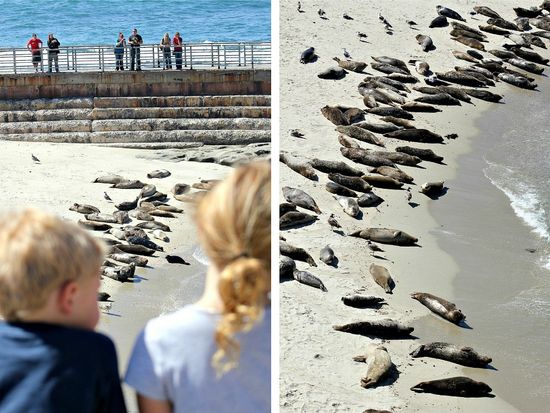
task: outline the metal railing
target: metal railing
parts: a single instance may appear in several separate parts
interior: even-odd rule
[[[269,67],[271,63],[271,44],[267,42],[222,42],[220,43],[186,43],[181,46],[181,55],[177,56],[173,45],[170,50],[170,65],[173,70],[181,63],[181,70],[214,68],[219,69]],[[115,46],[68,46],[59,48],[58,61],[60,72],[100,72],[117,70]],[[41,59],[37,63],[36,68],[33,64],[33,56],[27,48],[0,48],[0,74],[13,74],[43,72],[49,72],[48,49],[44,48],[40,50]],[[162,49],[159,45],[148,45],[140,45],[139,49],[141,66],[141,70],[158,70],[169,69],[168,62]],[[123,70],[131,70],[131,46],[126,46],[121,54]],[[51,70],[55,73],[55,65],[53,61]]]

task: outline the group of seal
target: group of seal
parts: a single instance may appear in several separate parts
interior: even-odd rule
[[[342,82],[343,70],[347,80],[356,75],[357,83],[358,100],[357,106],[331,102],[320,109],[322,115],[332,124],[341,146],[332,159],[320,159],[314,154],[287,153],[280,160],[299,174],[312,181],[325,181],[322,186],[308,181],[307,197],[303,196],[297,202],[308,205],[281,212],[280,230],[312,224],[317,232],[323,224],[322,216],[327,214],[331,231],[337,229],[341,235],[363,238],[357,242],[368,251],[381,251],[374,242],[404,247],[418,244],[419,240],[405,228],[381,228],[373,225],[344,231],[338,221],[343,216],[360,217],[361,207],[372,210],[384,201],[373,191],[408,189],[407,198],[411,206],[411,185],[415,185],[413,172],[401,170],[402,166],[417,167],[428,162],[443,164],[444,158],[426,146],[441,144],[455,136],[416,126],[415,116],[428,116],[446,110],[446,106],[463,106],[477,103],[477,99],[494,103],[503,101],[503,96],[489,90],[504,82],[525,89],[536,89],[535,77],[542,73],[549,60],[532,49],[545,46],[544,40],[550,38],[548,30],[548,12],[517,8],[515,23],[509,22],[488,7],[476,6],[470,14],[488,17],[487,23],[475,27],[465,19],[469,15],[443,6],[437,6],[429,28],[410,23],[419,28],[414,60],[403,60],[396,56],[372,56],[372,61],[336,59],[339,71],[332,67],[321,73],[319,83],[330,81]],[[486,367],[492,360],[469,347],[448,343],[425,343],[412,353],[412,357],[433,357],[473,367]],[[428,392],[465,397],[488,396],[492,390],[485,384],[463,376],[422,382],[410,389],[416,392]],[[333,330],[379,338],[410,337],[413,328],[392,320],[380,320],[368,318],[336,325]],[[391,360],[388,345],[371,347],[355,360],[370,363],[360,385],[369,388],[378,385],[389,370]],[[426,291],[411,293],[413,297],[439,317],[459,326],[464,325],[465,314],[448,300]],[[452,55],[461,61],[461,66],[445,68],[435,64],[431,70],[429,56],[448,52],[435,46],[429,30],[448,30],[456,45]],[[369,270],[373,282],[379,285],[387,294],[399,292],[392,268],[372,263]],[[280,271],[295,280],[327,292],[324,283],[313,273],[299,271],[285,258],[280,261]],[[384,301],[380,298],[354,291],[342,298],[342,303],[349,307],[378,309]],[[437,179],[417,184],[418,192],[434,200],[445,194],[447,189],[443,180]],[[319,252],[320,266],[310,271],[317,272],[333,261],[339,246],[332,242]],[[324,188],[335,196],[332,206],[317,207],[315,191]],[[501,49],[490,49],[489,44],[497,38],[506,43]],[[396,140],[405,141],[408,146],[399,146],[393,151],[388,149]],[[292,179],[292,188],[300,189],[300,178]],[[357,75],[367,67],[378,74]],[[537,27],[540,32],[522,33],[529,26]],[[327,58],[317,57],[320,64],[327,63]],[[420,86],[422,79],[426,85]]]

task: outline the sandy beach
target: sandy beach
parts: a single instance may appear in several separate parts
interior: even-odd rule
[[[446,140],[444,145],[414,143],[410,146],[429,148],[444,158],[444,164],[421,162],[421,168],[399,166],[414,179],[412,201],[419,205],[413,208],[407,202],[403,191],[375,188],[374,192],[385,200],[378,208],[362,208],[363,217],[359,220],[346,215],[324,186],[328,181],[326,174],[318,172],[319,181],[308,180],[281,163],[281,185],[302,189],[314,198],[322,212],[318,221],[306,227],[281,231],[288,243],[305,249],[317,262],[317,268],[296,260],[297,267],[321,278],[328,291],[324,292],[293,281],[281,282],[280,335],[281,372],[279,405],[284,412],[343,411],[362,411],[369,408],[396,411],[463,411],[506,412],[523,411],[529,404],[524,385],[514,385],[514,378],[528,373],[502,355],[507,327],[503,319],[498,326],[485,310],[499,311],[492,303],[514,292],[492,286],[493,278],[476,281],[477,274],[454,256],[468,253],[451,230],[468,222],[459,239],[463,245],[480,245],[467,239],[483,233],[484,215],[477,213],[488,199],[494,200],[483,214],[503,217],[498,225],[509,225],[510,233],[520,234],[514,246],[526,241],[530,233],[513,214],[504,195],[479,181],[480,170],[464,176],[464,170],[480,164],[467,161],[483,128],[479,122],[498,105],[502,117],[519,109],[507,101],[508,94],[530,95],[526,92],[501,82],[489,91],[504,95],[504,105],[472,99],[473,104],[443,107],[441,113],[414,113],[416,127],[429,129],[443,136],[456,132],[458,139]],[[336,3],[327,1],[302,2],[303,13],[299,13],[293,1],[281,1],[281,120],[280,127],[281,149],[303,159],[312,158],[343,161],[359,169],[367,169],[342,157],[335,127],[319,111],[325,104],[365,108],[356,86],[368,75],[383,75],[370,67],[371,56],[391,56],[406,62],[411,59],[426,60],[435,73],[469,64],[452,56],[451,50],[467,51],[467,47],[449,38],[451,27],[427,29],[430,21],[437,16],[434,1],[384,3],[371,1],[360,4],[346,0]],[[346,234],[368,227],[386,227],[402,230],[418,238],[420,248],[383,245],[383,260],[371,257],[364,240],[340,235],[330,230],[326,219],[333,212]],[[412,358],[408,354],[420,345],[432,341],[444,341],[473,347],[479,353],[492,356],[491,369],[468,368],[432,358]],[[495,398],[462,398],[413,393],[409,388],[420,382],[454,376],[466,376],[491,385]],[[332,325],[387,317],[398,320],[415,328],[413,335],[418,339],[381,341],[335,331]],[[363,353],[370,342],[384,343],[399,373],[375,389],[362,389],[359,381],[366,371],[366,365],[354,362],[352,357]],[[438,317],[409,296],[416,291],[429,292],[455,303],[464,313],[471,329],[458,327]],[[319,79],[316,74],[336,64],[331,57],[342,57],[344,47],[354,60],[370,63],[362,74],[348,72],[345,78],[336,81]],[[340,298],[356,291],[385,298],[388,305],[378,310],[361,310],[344,306]],[[388,268],[396,284],[392,295],[386,294],[371,278],[367,268],[373,262]],[[444,5],[460,13],[472,28],[485,23],[486,17],[468,15],[475,3],[451,0]],[[426,181],[445,181],[449,191],[435,201],[417,192],[419,186]],[[507,21],[515,19],[512,2],[487,1],[482,4],[497,10]],[[339,262],[336,269],[319,261],[319,251],[327,244],[332,247]],[[418,33],[429,34],[437,49],[426,54],[414,39]],[[300,65],[300,54],[312,45],[319,57],[315,63]],[[489,266],[498,255],[483,251],[469,261],[474,269],[480,258]],[[499,48],[503,42],[501,36],[489,35],[486,49]],[[388,35],[378,17],[379,12],[393,25],[393,35]],[[387,151],[409,143],[383,138]],[[290,136],[291,129],[299,129],[304,135],[303,139]],[[495,273],[505,270],[505,262],[494,264]],[[491,306],[482,301],[485,290],[491,299]],[[406,20],[416,21],[418,30],[410,28]],[[367,33],[366,41],[360,41],[356,32]],[[548,58],[547,51],[535,48],[538,53]],[[318,9],[324,10],[326,19],[319,18]],[[475,196],[476,187],[487,196]],[[544,86],[541,77],[535,76],[542,90]],[[499,238],[496,231],[486,242]],[[361,142],[362,147],[380,149]],[[506,251],[502,245],[497,248],[500,254]],[[354,20],[342,19],[344,12]],[[410,99],[421,95],[414,91]],[[477,197],[477,203],[468,202]]]
[[[134,282],[122,283],[104,277],[100,290],[110,294],[112,303],[103,311],[98,329],[112,337],[117,348],[121,375],[125,373],[128,360],[135,338],[148,320],[163,313],[169,312],[196,300],[202,294],[204,266],[192,257],[197,244],[194,226],[192,221],[193,209],[192,204],[179,202],[171,197],[171,188],[177,183],[193,184],[203,179],[222,179],[232,167],[210,163],[162,161],[163,152],[96,146],[92,145],[15,142],[4,141],[0,152],[1,180],[7,193],[1,211],[26,207],[36,207],[75,222],[84,216],[68,209],[74,202],[92,204],[107,214],[115,210],[114,205],[103,198],[106,191],[115,203],[134,199],[140,189],[112,189],[106,184],[92,183],[96,177],[110,173],[119,174],[130,179],[137,179],[154,184],[158,190],[170,195],[169,204],[182,208],[184,213],[176,214],[178,218],[158,218],[170,226],[169,242],[154,240],[164,248],[164,252],[155,253],[145,268],[137,267]],[[172,175],[162,179],[147,179],[147,173],[157,169],[168,169]],[[168,264],[164,258],[166,254],[180,255],[192,265]],[[130,412],[137,412],[133,393],[125,386],[126,401]],[[32,162],[31,153],[39,159],[40,163]],[[171,156],[178,150],[171,150]]]

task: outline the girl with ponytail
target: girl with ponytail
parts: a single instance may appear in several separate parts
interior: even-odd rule
[[[268,162],[255,162],[238,168],[200,200],[196,212],[196,221],[200,243],[209,258],[209,262],[203,295],[197,302],[171,314],[150,321],[137,339],[126,376],[126,382],[136,389],[140,413],[218,412],[270,412],[270,305],[269,298],[271,282],[270,271],[271,229],[270,192],[270,170]]]

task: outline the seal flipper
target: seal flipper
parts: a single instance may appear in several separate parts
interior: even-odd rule
[[[411,356],[415,358],[418,357],[422,357],[424,349],[424,345],[420,345],[417,349],[410,353]]]

